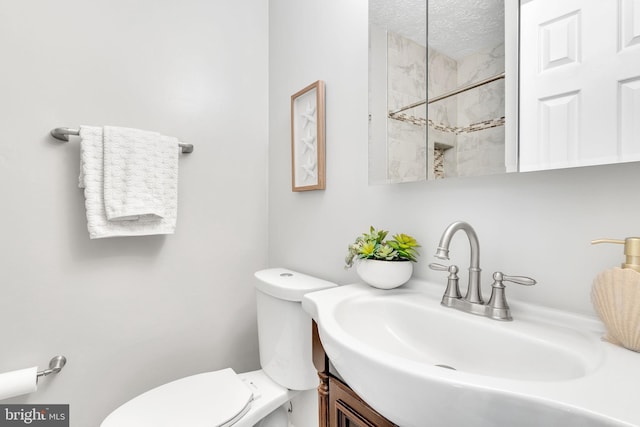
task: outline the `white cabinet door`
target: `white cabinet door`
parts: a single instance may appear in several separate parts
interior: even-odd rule
[[[525,171],[640,160],[640,0],[532,0],[521,4],[520,121],[520,170]]]

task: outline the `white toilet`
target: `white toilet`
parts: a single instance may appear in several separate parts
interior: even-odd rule
[[[301,391],[315,389],[318,384],[318,378],[312,362],[311,335],[311,319],[302,309],[300,301],[305,293],[335,287],[333,283],[282,268],[259,270],[255,275],[258,280],[256,284],[257,312],[261,370],[237,374],[231,368],[194,375],[171,382],[148,391],[125,403],[114,411],[102,422],[101,427],[225,427],[229,426],[240,427],[287,427],[287,416],[283,405]]]

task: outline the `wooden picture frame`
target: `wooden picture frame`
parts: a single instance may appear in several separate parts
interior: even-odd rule
[[[323,81],[319,80],[296,92],[291,98],[291,143],[292,165],[292,188],[294,192],[325,189],[325,90]]]

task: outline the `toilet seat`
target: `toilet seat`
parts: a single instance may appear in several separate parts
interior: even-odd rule
[[[162,385],[142,394],[120,406],[103,421],[100,427],[174,427],[178,426],[201,427],[227,427],[233,425],[250,410],[254,395],[252,390],[230,367],[223,370],[194,375]]]

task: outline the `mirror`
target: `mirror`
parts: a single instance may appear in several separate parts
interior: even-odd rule
[[[371,183],[400,182],[502,173],[517,170],[517,157],[515,95],[517,91],[517,42],[506,39],[505,16],[515,13],[513,34],[516,38],[517,11],[505,10],[505,0],[483,0],[470,3],[459,0],[429,0],[427,9],[427,0],[370,0],[370,91],[369,179]],[[507,82],[505,70],[507,66],[514,67]]]
[[[640,8],[633,8],[634,0],[623,0],[619,2],[535,0],[480,0],[472,2],[457,0],[429,0],[427,9],[427,0],[369,0],[370,15],[369,82],[369,183],[389,183],[569,167],[640,160],[640,123],[633,117],[640,117],[640,23]]]
[[[427,95],[427,55],[426,51],[427,29],[427,0],[369,0],[369,183],[390,183],[423,180],[427,178],[427,165],[429,161],[427,151],[426,107],[424,101]],[[406,110],[401,109],[416,102],[416,107]],[[390,117],[389,112],[397,111],[396,117]]]
[[[429,29],[428,34],[428,124],[427,153],[434,158],[427,165],[428,180],[462,176],[476,176],[511,172],[517,169],[517,151],[515,102],[508,103],[507,99],[514,100],[517,92],[512,80],[517,74],[517,50],[512,51],[516,46],[517,34],[507,34],[506,19],[512,11],[504,9],[514,2],[502,0],[486,0],[471,2],[462,2],[458,0],[428,0]],[[508,66],[516,71],[507,73]]]

